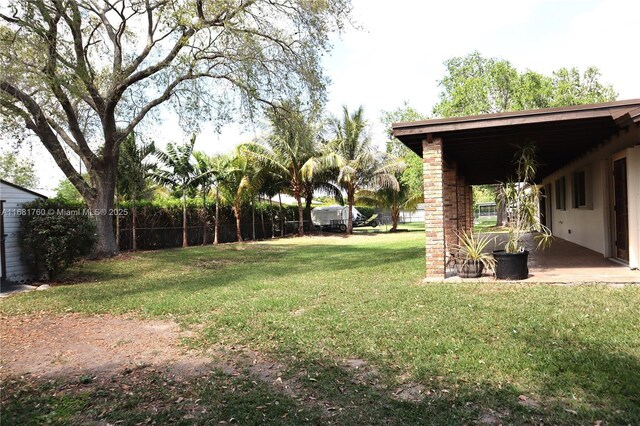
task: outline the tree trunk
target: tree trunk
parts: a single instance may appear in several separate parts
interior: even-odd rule
[[[497,214],[496,222],[496,226],[502,226],[506,225],[507,219],[508,221],[507,214],[507,208],[506,203],[504,197],[504,193],[503,189],[501,185],[496,185],[495,188],[496,199],[495,197],[496,205],[496,216]]]
[[[115,238],[113,219],[112,215],[114,204],[115,181],[114,170],[110,173],[106,173],[91,177],[97,189],[95,198],[91,199],[88,203],[94,217],[98,239],[94,252],[94,257],[111,257],[118,253],[118,249]]]
[[[136,205],[136,200],[134,197],[132,204],[132,251],[136,251],[137,249],[137,245],[136,218],[136,212],[137,214]]]
[[[233,210],[236,221],[236,225],[237,229],[236,230],[237,241],[239,242],[243,242],[243,240],[241,232],[241,207],[235,207],[234,205]]]
[[[256,235],[255,230],[256,232],[255,215],[255,200],[252,200],[251,204],[252,208],[252,240],[255,241],[256,239]]]
[[[264,219],[264,210],[265,209],[261,208],[260,217],[261,215],[261,220],[262,236],[262,240],[266,239],[266,233]],[[264,204],[263,205],[264,207]]]
[[[398,224],[400,215],[400,210],[398,206],[393,206],[391,210],[392,227],[390,231],[395,232],[397,229]]]
[[[304,210],[302,205],[301,196],[299,189],[296,187],[294,187],[294,196],[297,202],[298,206],[298,236],[300,237],[304,235]]]
[[[311,208],[313,196],[312,192],[311,194],[307,193],[305,196],[305,217],[308,222],[310,231],[312,229],[313,225],[311,217]]]
[[[279,202],[280,220],[280,225],[281,223],[280,229],[281,237],[284,237],[285,233],[284,227],[285,223],[283,215],[283,211],[281,198],[281,194],[280,193],[278,194],[279,198]]]
[[[207,233],[207,220],[206,199],[206,191],[205,193],[203,189],[203,240],[202,245],[206,245]]]
[[[213,244],[218,244],[219,242],[218,236],[219,234],[219,191],[217,187],[216,188],[216,199],[215,212],[214,233],[214,239]]]
[[[271,196],[269,199],[270,208],[270,212],[271,230],[271,238],[273,239],[275,236],[275,230],[274,215],[272,201]]]
[[[347,233],[351,235],[353,232],[353,216],[354,196],[354,192],[356,192],[352,189],[350,188],[346,191],[348,191],[348,216]]]
[[[115,193],[115,200],[116,222],[115,241],[117,249],[120,249],[120,216],[121,215],[117,214],[119,210],[119,202],[117,190],[116,188]]]
[[[186,188],[183,188],[183,222],[182,243],[182,247],[184,248],[188,247],[187,234],[187,207]]]

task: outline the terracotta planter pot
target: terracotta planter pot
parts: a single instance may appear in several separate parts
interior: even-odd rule
[[[520,280],[528,278],[529,273],[528,266],[528,256],[529,252],[525,251],[517,253],[508,253],[502,250],[492,252],[496,261],[495,272],[497,279]]]

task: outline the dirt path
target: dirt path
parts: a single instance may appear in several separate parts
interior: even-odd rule
[[[106,315],[86,316],[75,314],[57,315],[44,314],[38,315],[0,317],[0,377],[31,375],[37,377],[49,378],[88,375],[109,375],[141,367],[156,368],[178,376],[188,376],[202,374],[210,370],[211,359],[186,350],[180,346],[180,339],[191,336],[188,332],[181,331],[176,322],[164,321],[147,321],[131,318]]]

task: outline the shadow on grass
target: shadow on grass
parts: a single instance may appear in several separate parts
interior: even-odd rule
[[[590,341],[585,341],[568,334],[559,336],[537,331],[535,334],[526,334],[518,337],[524,340],[532,356],[531,367],[544,385],[543,392],[548,395],[554,395],[557,399],[551,402],[559,406],[569,400],[577,399],[586,412],[607,412],[611,415],[615,413],[613,423],[636,424],[640,423],[640,361],[638,357],[617,351],[613,348]],[[596,421],[595,417],[586,419]]]
[[[376,377],[364,377],[351,370],[326,360],[302,364],[288,370],[282,377],[293,387],[283,389],[281,378],[266,381],[245,372],[228,375],[218,369],[202,376],[182,379],[160,372],[162,368],[137,370],[132,373],[103,377],[82,376],[54,379],[23,378],[4,380],[1,401],[4,425],[91,423],[104,422],[128,425],[139,424],[213,424],[238,422],[242,424],[395,424],[465,424],[471,421],[490,417],[499,421],[525,423],[541,413],[517,404],[518,389],[507,387],[496,389],[489,386],[442,388],[443,382],[434,390],[425,389],[419,400],[409,402],[395,399],[393,388],[380,383]]]
[[[1,402],[4,425],[87,423],[105,422],[123,424],[155,423],[188,424],[211,424],[238,422],[242,424],[327,424],[410,425],[417,424],[450,425],[477,423],[488,424],[586,424],[604,420],[607,424],[636,424],[640,418],[637,400],[631,395],[617,393],[637,391],[637,374],[626,375],[610,372],[596,379],[593,388],[580,380],[552,382],[540,400],[520,398],[528,391],[510,384],[470,383],[461,381],[442,372],[432,372],[430,378],[422,383],[399,384],[363,363],[356,368],[328,359],[299,359],[280,374],[266,378],[249,374],[251,365],[245,365],[243,372],[224,373],[218,368],[200,376],[180,379],[167,373],[162,367],[152,369],[143,367],[132,372],[105,377],[78,376],[47,380],[27,377],[3,380]],[[586,368],[579,364],[588,359],[597,369],[608,370],[612,360],[589,351],[572,361],[560,355],[555,361],[566,364],[564,371],[572,371],[579,377],[586,376]],[[589,398],[586,404],[567,398],[563,400],[547,397],[556,393],[571,393],[575,386],[589,390]],[[614,364],[637,371],[638,361],[612,354]],[[410,398],[404,398],[399,390],[412,386],[414,391]]]
[[[211,367],[211,372],[190,378],[176,379],[165,366],[142,367],[126,373],[96,377],[87,372],[68,373],[53,380],[35,377],[3,378],[0,396],[3,424],[84,423],[103,422],[129,424],[141,423],[208,424],[237,421],[243,424],[443,424],[593,424],[601,420],[608,424],[638,424],[640,420],[640,360],[617,349],[610,344],[582,339],[568,333],[560,334],[534,330],[514,335],[524,343],[522,350],[531,355],[521,368],[533,371],[530,384],[481,380],[475,381],[467,375],[463,379],[451,371],[435,368],[420,372],[419,379],[410,379],[392,365],[381,371],[364,360],[345,360],[311,354],[294,340],[275,348],[267,356],[278,361],[259,360],[263,365],[280,364],[276,374],[264,375],[256,374],[254,357],[219,357],[225,361]]]
[[[526,342],[527,350],[540,360],[523,366],[535,371],[535,383],[528,386],[483,381],[474,383],[459,378],[447,371],[424,371],[422,380],[403,384],[396,381],[399,376],[397,371],[383,372],[381,376],[366,374],[367,370],[358,372],[338,364],[332,359],[300,360],[291,373],[313,378],[306,383],[309,392],[318,400],[342,401],[341,424],[465,424],[476,422],[494,424],[596,424],[600,421],[606,424],[640,424],[640,359],[615,350],[606,345],[583,341],[569,336],[559,338],[539,333],[519,337]],[[409,401],[399,401],[397,395],[407,388],[421,391],[419,397]]]
[[[148,369],[107,377],[83,376],[72,379],[64,378],[47,380],[24,378],[4,380],[1,399],[2,425],[77,424],[116,424],[127,425],[150,424],[202,425],[215,424],[271,424],[294,425],[303,423],[319,424],[322,417],[320,410],[304,406],[290,396],[275,393],[269,385],[244,378],[231,377],[218,370],[198,377],[180,378]]]

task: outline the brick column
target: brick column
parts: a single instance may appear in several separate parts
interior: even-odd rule
[[[448,256],[455,251],[454,245],[458,243],[458,239],[456,233],[459,225],[458,208],[458,185],[457,168],[455,163],[449,164],[443,161],[443,172],[444,184],[443,189],[444,211],[444,226],[446,255]]]
[[[466,204],[468,213],[467,214],[467,220],[466,227],[467,231],[471,231],[473,229],[474,215],[474,210],[473,193],[471,185],[466,185]]]
[[[458,231],[467,230],[467,218],[468,214],[467,201],[467,196],[466,192],[467,188],[464,177],[458,176],[457,182],[458,200]]]
[[[430,138],[423,141],[423,164],[424,186],[425,216],[426,260],[426,275],[430,278],[445,278],[445,253],[443,177],[442,138]]]

